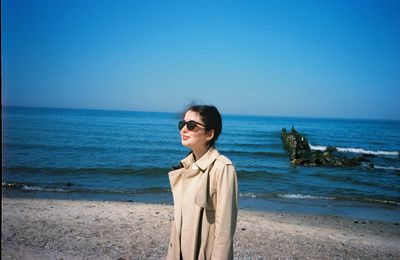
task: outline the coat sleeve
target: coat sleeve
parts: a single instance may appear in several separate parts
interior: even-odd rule
[[[238,207],[238,188],[236,171],[232,163],[224,166],[223,170],[218,176],[216,185],[217,191],[216,223],[215,238],[212,253],[212,259],[224,260],[225,259],[233,259],[233,238],[236,226]]]

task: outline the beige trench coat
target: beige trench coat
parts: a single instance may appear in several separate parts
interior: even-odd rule
[[[186,260],[209,259],[216,259],[220,260],[229,259],[233,259],[233,238],[236,226],[238,207],[238,188],[236,172],[234,167],[229,159],[222,155],[214,148],[210,148],[208,152],[195,163],[193,153],[181,161],[183,168],[169,172],[169,178],[173,195],[174,203],[174,221],[173,221],[168,253],[168,259],[175,260],[183,259]]]

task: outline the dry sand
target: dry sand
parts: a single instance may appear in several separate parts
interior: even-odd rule
[[[144,204],[129,202],[109,202],[24,199],[2,198],[2,258],[7,259],[163,259],[166,255],[173,210],[171,205]],[[398,223],[373,222],[336,217],[257,212],[240,210],[234,245],[234,259],[400,259],[400,227]]]

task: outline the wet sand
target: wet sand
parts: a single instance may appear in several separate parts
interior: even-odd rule
[[[114,202],[2,198],[2,259],[162,259],[166,256],[173,211],[172,205],[150,204],[127,202]],[[396,223],[350,219],[339,217],[274,213],[240,210],[234,242],[234,259],[400,259],[400,224]]]

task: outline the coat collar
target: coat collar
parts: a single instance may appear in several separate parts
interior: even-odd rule
[[[215,148],[211,147],[207,152],[207,153],[202,156],[199,160],[195,161],[194,162],[194,157],[193,152],[189,154],[186,158],[181,161],[185,168],[189,167],[190,166],[194,163],[198,166],[197,167],[203,171],[209,167],[216,159],[220,154],[219,153]]]

